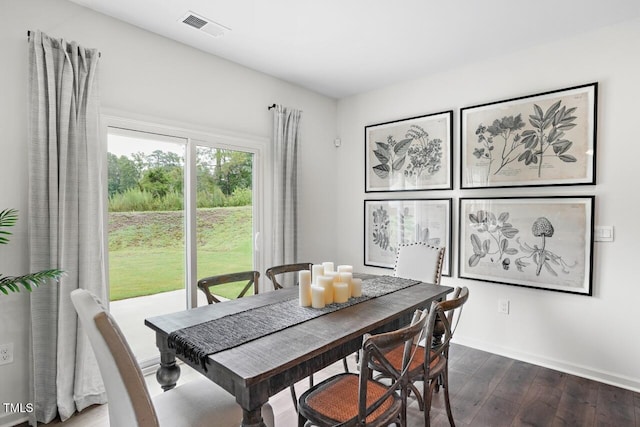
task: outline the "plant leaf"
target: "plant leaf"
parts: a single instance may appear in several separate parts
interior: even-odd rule
[[[543,120],[546,120],[552,117],[553,114],[555,114],[559,107],[561,103],[561,100],[559,100],[550,107],[545,114]]]
[[[491,240],[487,239],[483,241],[482,249],[485,254],[489,252],[490,248],[490,241]]]
[[[571,123],[569,124],[562,124],[558,125],[557,129],[562,130],[567,130],[571,129],[577,125],[572,123]]]
[[[481,244],[479,239],[477,235],[473,233],[470,237],[470,238],[475,255],[476,254],[483,254],[483,252],[481,248]]]
[[[386,164],[379,164],[381,165],[374,166],[373,169],[375,174],[379,177],[383,179],[384,179],[388,178],[390,169],[388,165]]]
[[[498,220],[499,221],[503,223],[504,223],[508,220],[509,216],[509,212],[503,212],[499,215]]]
[[[389,162],[389,158],[383,151],[379,150],[374,150],[374,153],[379,162],[383,164],[387,164]]]
[[[394,153],[398,156],[404,156],[408,150],[411,144],[412,140],[411,138],[407,138],[409,139],[404,139],[395,144],[394,148]]]
[[[574,156],[566,154],[562,154],[564,155],[560,155],[559,157],[562,161],[570,163],[577,162],[577,160]]]
[[[536,104],[534,104],[534,108],[536,117],[538,120],[543,121],[544,119],[544,114],[541,108]]]
[[[572,141],[566,140],[562,140],[555,142],[553,145],[553,149],[555,154],[558,155],[564,154],[565,152],[569,150],[572,145]]]
[[[501,231],[504,237],[510,239],[512,238],[520,231],[514,227],[503,227]]]
[[[508,255],[516,255],[518,252],[518,250],[514,248],[508,248],[503,252]]]
[[[479,262],[479,260],[483,257],[477,254],[474,254],[469,258],[468,263],[470,267],[475,267]]]
[[[392,169],[393,171],[397,171],[401,169],[405,162],[406,156],[402,156],[394,161],[392,165]]]

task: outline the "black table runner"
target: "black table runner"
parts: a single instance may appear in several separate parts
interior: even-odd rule
[[[346,302],[329,304],[321,309],[317,309],[309,307],[300,307],[297,294],[290,299],[236,313],[178,330],[171,333],[168,338],[168,346],[179,354],[195,363],[199,363],[206,371],[206,360],[209,355],[241,345],[248,342],[285,329],[289,327],[344,308],[421,283],[417,281],[388,276],[380,276],[370,279],[363,280],[361,297],[351,298]]]

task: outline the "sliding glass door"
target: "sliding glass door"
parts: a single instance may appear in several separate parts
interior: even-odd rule
[[[152,331],[144,325],[144,318],[206,304],[206,299],[196,291],[197,280],[204,277],[259,268],[254,238],[259,230],[254,217],[256,212],[254,199],[259,188],[255,184],[256,152],[250,147],[225,146],[221,140],[196,139],[177,131],[170,135],[142,126],[140,130],[132,126],[109,126],[107,130],[108,200],[108,244],[109,288],[111,311],[129,341],[138,360],[143,366],[155,363],[158,355]],[[219,290],[221,298],[234,298],[234,284]]]

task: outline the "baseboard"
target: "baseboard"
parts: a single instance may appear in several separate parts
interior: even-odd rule
[[[525,362],[577,376],[604,383],[636,392],[640,392],[640,379],[623,377],[611,372],[596,370],[585,366],[568,363],[560,360],[547,358],[532,354],[523,352],[510,348],[499,346],[491,343],[457,335],[454,341],[457,344],[473,348],[517,360]]]

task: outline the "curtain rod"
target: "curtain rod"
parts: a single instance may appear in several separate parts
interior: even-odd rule
[[[29,30],[27,30],[27,41],[29,41],[31,36],[31,31]],[[98,52],[98,56],[101,57],[101,52]]]
[[[275,103],[270,106],[268,106],[268,110],[270,110],[276,107],[276,104]]]

